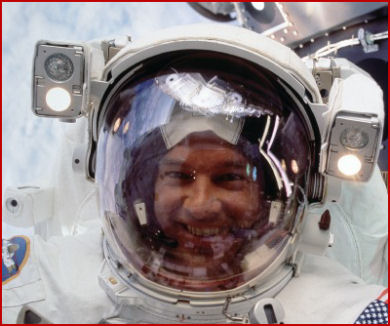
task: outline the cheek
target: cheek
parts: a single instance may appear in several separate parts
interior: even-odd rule
[[[261,202],[260,193],[259,189],[257,185],[253,185],[250,189],[232,195],[230,200],[225,201],[227,210],[230,214],[235,220],[244,221],[256,221],[259,217],[261,209]]]
[[[169,187],[161,186],[157,184],[155,188],[154,210],[155,216],[160,225],[163,227],[170,224],[170,217],[180,204],[180,196],[176,192],[171,190]]]

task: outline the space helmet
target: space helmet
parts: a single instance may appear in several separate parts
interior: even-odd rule
[[[301,222],[311,176],[316,167],[315,143],[308,113],[302,95],[269,65],[261,64],[235,52],[207,46],[187,46],[175,46],[160,52],[150,51],[142,58],[137,58],[116,76],[117,81],[103,102],[99,118],[99,134],[96,153],[96,180],[99,186],[100,208],[103,216],[106,251],[109,260],[125,282],[142,284],[146,288],[165,293],[215,296],[241,292],[257,284],[264,284],[282,269],[288,268],[296,243],[297,231]],[[123,55],[119,61],[123,65],[125,61]]]

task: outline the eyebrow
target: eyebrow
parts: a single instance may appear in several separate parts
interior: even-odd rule
[[[178,167],[192,168],[194,168],[183,161],[185,160],[175,159],[164,159],[162,160],[161,160],[159,165]],[[224,168],[246,168],[246,165],[250,162],[243,162],[233,161],[227,160],[220,164],[219,167]]]

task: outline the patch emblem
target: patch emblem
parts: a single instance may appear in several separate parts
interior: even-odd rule
[[[374,300],[376,301],[371,302],[361,314],[355,322],[355,324],[388,324],[388,305],[382,301],[378,300]]]
[[[7,283],[18,276],[28,259],[30,252],[30,241],[28,237],[22,236],[16,236],[8,240],[4,239],[2,241],[2,283],[3,285]]]

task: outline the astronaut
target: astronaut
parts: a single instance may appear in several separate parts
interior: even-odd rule
[[[102,224],[88,218],[88,228],[71,236],[11,238],[3,249],[9,259],[8,246],[22,242],[21,260],[12,276],[3,273],[3,322],[46,323],[368,323],[387,323],[387,289],[380,285],[368,284],[334,260],[323,255],[336,238],[331,234],[332,214],[326,205],[339,200],[343,180],[362,185],[376,175],[375,167],[383,123],[383,106],[380,89],[371,78],[346,61],[338,61],[341,73],[331,85],[328,102],[324,103],[314,78],[307,66],[288,48],[250,31],[228,26],[202,25],[165,31],[146,41],[116,43],[59,44],[42,41],[37,44],[34,71],[33,110],[39,115],[70,120],[85,115],[88,119],[88,149],[79,157],[85,157],[84,174],[96,183]],[[379,265],[377,273],[382,276],[387,267],[381,245],[375,254]],[[327,60],[315,63],[318,75],[336,62]],[[73,159],[73,166],[78,169],[80,158]]]

